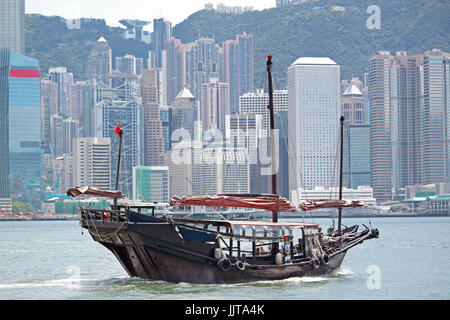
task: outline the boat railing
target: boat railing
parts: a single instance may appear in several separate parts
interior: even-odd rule
[[[107,209],[98,209],[84,208],[80,208],[81,220],[91,221],[114,222],[122,222],[127,221],[128,217],[127,211]]]

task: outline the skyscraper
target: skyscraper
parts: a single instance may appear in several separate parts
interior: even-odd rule
[[[258,91],[246,93],[239,97],[239,114],[254,114],[262,116],[262,136],[269,136],[270,121],[269,116],[269,112],[267,107],[269,103],[269,95],[262,90],[256,90]],[[274,98],[274,112],[287,111],[288,109],[288,90],[274,90],[273,94]]]
[[[446,98],[450,92],[448,67],[450,59],[449,54],[436,49],[417,56],[409,56],[404,52],[397,52],[395,56],[387,52],[382,52],[370,58],[369,80],[371,144],[371,180],[375,198],[379,201],[397,199],[403,196],[403,188],[407,185],[449,182],[448,143],[447,135],[449,123],[446,118],[449,113],[449,104]]]
[[[80,122],[82,121],[83,117],[83,101],[84,103],[83,92],[84,92],[83,87],[87,85],[86,81],[76,81],[78,82],[71,83],[70,86],[69,101],[70,105],[69,110],[69,117],[74,120],[78,121],[77,126],[80,126]]]
[[[165,20],[163,17],[159,19],[153,19],[153,31],[151,34],[151,45],[152,51],[151,49],[149,60],[151,64],[148,68],[163,68],[163,51],[166,50],[167,42],[172,36],[172,27],[170,22]]]
[[[189,131],[191,139],[194,139],[195,135],[195,122],[198,121],[198,106],[195,98],[192,94],[187,88],[183,88],[178,94],[172,104],[172,115],[173,131],[179,129],[185,129]]]
[[[166,55],[164,64],[162,67],[164,71],[165,79],[164,78],[165,86],[165,95],[166,99],[165,103],[169,105],[173,102],[178,94],[183,88],[184,84],[183,51],[183,45],[179,39],[171,38],[167,40]]]
[[[349,139],[350,132],[349,127],[359,125],[367,125],[366,100],[363,94],[359,89],[359,79],[354,78],[344,91],[343,91],[341,99],[341,111],[345,118],[344,127],[344,150],[343,157],[344,155],[343,172],[343,185],[346,187],[350,187],[351,183],[351,179],[350,175],[353,170],[350,166],[350,157],[353,156],[350,152],[351,145]],[[360,132],[363,136],[363,138],[368,138],[365,136],[366,130],[357,130],[353,128],[353,140],[357,139],[356,135]],[[370,149],[363,149],[365,154],[370,155]],[[370,169],[368,169],[366,173],[370,173]],[[364,184],[368,186],[371,184]],[[356,149],[352,149],[357,152]]]
[[[49,106],[49,110],[50,114],[58,114],[58,85],[54,82],[50,80],[46,79],[41,79],[41,95],[44,99],[48,99]]]
[[[347,139],[348,143],[344,150],[348,149],[348,187],[351,189],[356,189],[361,186],[371,186],[370,165],[370,125],[349,125],[348,130],[348,135]]]
[[[289,188],[289,140],[288,115],[288,111],[280,111],[274,114],[275,120],[275,127],[279,133],[278,138],[279,136],[278,145],[279,145],[278,152],[278,162],[277,185],[277,193],[283,197],[288,199],[290,195]]]
[[[25,0],[0,0],[0,48],[7,48],[16,53],[25,54]]]
[[[98,88],[92,121],[95,125],[94,130],[94,136],[99,137],[110,138],[111,142],[111,186],[115,187],[118,155],[118,137],[115,133],[115,129],[118,124],[123,129],[124,135],[123,141],[121,167],[119,179],[119,188],[124,194],[130,198],[132,197],[132,167],[143,164],[143,135],[144,129],[142,103],[140,92],[140,87],[135,79],[124,78],[122,79],[116,79],[121,85],[113,88]]]
[[[120,73],[136,75],[137,73],[136,62],[136,58],[134,55],[126,54],[125,56],[121,57],[116,57],[115,60],[115,72]]]
[[[1,134],[0,143],[2,162],[0,166],[1,176],[0,192],[7,198],[9,193],[8,176],[12,179],[9,183],[14,187],[12,197],[19,197],[19,190],[22,196],[20,200],[31,203],[33,209],[39,208],[40,204],[42,163],[41,134],[41,106],[39,61],[6,49],[0,49],[0,88],[1,92],[0,109],[2,114],[1,121]]]
[[[73,73],[69,73],[65,67],[53,67],[49,69],[49,76],[48,74],[49,79],[57,84],[58,88],[58,113],[65,114],[63,115],[70,116],[70,87],[73,82]]]
[[[63,135],[63,145],[62,143],[63,154],[72,155],[73,151],[73,139],[77,138],[78,136],[78,121],[67,118],[69,119],[64,119],[62,123]]]
[[[202,125],[203,130],[214,129],[218,129],[225,133],[225,116],[230,114],[229,95],[229,87],[228,83],[222,83],[216,78],[210,78],[208,83],[203,84],[202,87],[201,113]]]
[[[166,166],[138,166],[133,168],[133,199],[151,202],[160,202],[167,203],[169,200],[169,168]]]
[[[87,80],[95,79],[99,83],[110,87],[111,83],[109,76],[112,72],[112,51],[108,43],[104,37],[100,37],[97,41],[93,46],[91,51],[88,57],[86,65],[86,76]]]
[[[184,52],[185,78],[185,84],[196,98],[201,104],[202,98],[202,85],[209,82],[209,78],[214,78],[219,79],[220,73],[220,64],[221,58],[219,45],[215,43],[214,39],[200,38],[193,43],[187,44]]]
[[[54,158],[55,158],[63,155],[64,151],[63,143],[64,139],[63,121],[63,117],[56,115],[51,115],[50,118],[50,132],[51,152]]]
[[[238,112],[239,104],[239,97],[246,93],[254,90],[254,78],[253,55],[253,35],[249,35],[244,32],[243,34],[237,35],[235,40],[228,40],[222,43],[222,64],[221,81],[230,84],[230,111],[232,114]]]
[[[162,125],[162,133],[164,141],[164,151],[166,152],[171,149],[171,135],[173,131],[173,122],[172,107],[168,106],[160,106],[159,111],[160,109],[160,118]]]
[[[289,108],[288,112],[289,122],[289,158],[290,163],[289,188],[292,192],[300,187],[304,189],[312,189],[317,186],[328,188],[336,186],[339,178],[334,169],[339,167],[337,153],[339,133],[340,105],[340,67],[335,62],[328,58],[316,58],[304,57],[296,60],[288,69],[288,94]]]
[[[8,81],[10,65],[9,58],[10,53],[9,49],[0,49],[0,204],[3,210],[11,210],[10,192],[9,173],[9,129],[9,85]]]
[[[244,149],[247,153],[249,165],[249,189],[251,193],[260,194],[269,192],[269,176],[264,174],[262,169],[265,165],[265,161],[261,161],[259,151],[262,134],[262,115],[250,113],[243,114],[234,114],[226,116],[226,131],[225,131],[227,146],[231,148]]]
[[[144,142],[145,146],[144,157],[144,164],[147,166],[161,166],[165,164],[165,159],[164,154],[165,148],[162,125],[160,117],[160,112],[158,99],[157,80],[157,72],[154,70],[144,70],[141,81],[141,92],[144,116]]]
[[[111,147],[110,138],[77,138],[73,140],[73,182],[75,186],[89,186],[105,190],[111,190]]]

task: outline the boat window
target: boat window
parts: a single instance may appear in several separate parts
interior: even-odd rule
[[[292,236],[293,232],[292,228],[288,227],[261,226],[250,226],[234,225],[234,235],[239,236],[262,237],[273,237]]]

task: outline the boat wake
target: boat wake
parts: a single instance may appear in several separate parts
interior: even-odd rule
[[[12,283],[0,284],[0,290],[17,289],[42,288],[43,287],[64,287],[68,289],[81,289],[81,282],[92,281],[96,281],[93,279],[77,279],[69,278],[67,279],[62,279],[50,280],[41,282],[19,283]]]
[[[346,276],[353,275],[354,273],[354,272],[347,268],[340,268],[342,269],[338,269],[334,271],[333,272],[332,274],[336,276]]]

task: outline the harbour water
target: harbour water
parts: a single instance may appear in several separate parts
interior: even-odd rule
[[[110,251],[92,240],[89,234],[79,226],[78,221],[12,221],[0,222],[0,300],[42,299],[59,300],[125,299],[156,300],[302,300],[342,299],[346,300],[417,299],[426,300],[430,299],[445,300],[450,299],[450,217],[407,217],[403,218],[373,218],[369,221],[380,230],[380,238],[367,241],[349,251],[340,269],[328,276],[297,278],[280,281],[268,281],[249,284],[225,285],[198,285],[183,283],[176,284],[130,278]],[[346,225],[369,223],[368,218],[349,218],[343,220]],[[326,229],[331,224],[331,219],[317,218],[306,222],[320,223]]]

